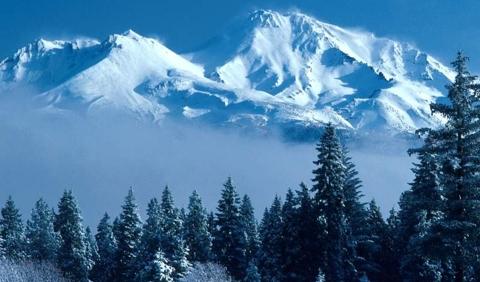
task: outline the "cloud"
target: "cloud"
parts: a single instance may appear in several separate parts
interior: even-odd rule
[[[143,214],[147,201],[152,197],[159,197],[164,186],[169,185],[179,206],[186,206],[187,198],[195,188],[209,209],[214,210],[224,182],[228,176],[232,177],[240,193],[250,195],[259,217],[265,207],[270,204],[275,194],[283,196],[288,188],[296,189],[301,181],[310,182],[315,155],[314,144],[288,144],[275,137],[243,136],[238,133],[222,131],[206,127],[199,127],[186,124],[166,122],[160,125],[147,124],[127,118],[116,116],[103,117],[93,116],[86,118],[68,114],[59,115],[37,110],[23,98],[29,96],[17,94],[13,100],[6,96],[0,100],[0,184],[1,190],[0,199],[3,203],[8,195],[12,195],[24,215],[28,216],[33,203],[42,196],[55,207],[64,189],[72,189],[79,202],[85,221],[94,226],[105,211],[117,216],[128,188],[132,186]],[[404,154],[379,152],[364,145],[352,150],[352,156],[357,164],[365,185],[364,191],[368,200],[374,196],[386,211],[393,205],[411,177],[409,171],[410,159]]]

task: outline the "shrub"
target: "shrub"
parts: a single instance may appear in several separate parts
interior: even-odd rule
[[[26,281],[33,282],[67,282],[68,280],[62,277],[62,275],[59,271],[55,266],[49,263],[37,262],[30,261],[16,262],[11,261],[2,259],[0,262],[0,282],[22,282]]]
[[[228,273],[225,267],[218,264],[210,263],[198,263],[193,266],[188,272],[179,282],[233,282],[233,280]]]

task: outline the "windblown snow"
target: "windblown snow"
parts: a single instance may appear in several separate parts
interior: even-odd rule
[[[68,41],[49,41],[41,39],[28,45],[0,63],[0,91],[10,91],[20,86],[29,86],[39,91],[35,97],[47,111],[77,111],[91,115],[112,111],[126,112],[142,119],[160,121],[166,118],[202,121],[216,125],[238,125],[261,129],[277,127],[284,128],[317,128],[330,122],[339,127],[355,132],[382,131],[394,133],[412,132],[420,127],[437,125],[443,121],[430,113],[429,104],[445,95],[444,85],[453,79],[454,73],[437,60],[408,44],[377,37],[370,33],[338,27],[297,12],[288,13],[260,10],[232,26],[223,35],[210,40],[200,48],[184,56],[174,52],[155,39],[144,37],[130,30],[122,34],[115,34],[103,41],[84,39]]]

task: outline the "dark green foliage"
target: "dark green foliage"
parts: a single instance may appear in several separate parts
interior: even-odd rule
[[[137,264],[138,248],[140,243],[141,233],[141,223],[132,189],[130,189],[122,206],[122,211],[119,218],[116,229],[114,229],[114,232],[117,243],[116,264],[115,262],[116,268],[115,275],[117,281],[132,281],[134,278],[138,269]]]
[[[141,282],[145,281],[152,282],[170,282],[174,281],[173,276],[173,271],[174,271],[173,267],[169,266],[167,260],[164,256],[162,251],[158,250],[154,255],[153,258],[146,262],[145,262],[144,266],[137,276],[137,281]]]
[[[465,281],[474,279],[474,270],[479,261],[477,256],[479,249],[480,231],[480,111],[479,86],[476,82],[476,77],[471,75],[467,68],[468,58],[459,52],[452,65],[457,74],[453,83],[447,87],[449,104],[432,103],[431,107],[433,112],[441,115],[447,119],[446,124],[441,128],[434,130],[423,129],[427,132],[435,157],[435,162],[440,166],[439,181],[444,199],[443,212],[427,230],[430,240],[437,239],[431,255],[441,262],[443,269],[444,279],[452,279],[456,281]],[[427,221],[423,226],[430,225]]]
[[[319,233],[315,210],[313,208],[311,199],[308,192],[308,188],[302,183],[300,186],[300,190],[295,193],[289,189],[282,210],[282,218],[283,222],[282,227],[282,271],[284,281],[314,281],[317,275],[319,267],[319,253],[316,247],[319,243],[317,237]]]
[[[318,213],[319,223],[322,229],[319,239],[325,242],[323,251],[324,255],[321,265],[327,282],[334,281],[353,281],[358,280],[355,265],[355,254],[353,248],[352,240],[345,213],[345,200],[344,187],[346,175],[345,176],[346,169],[344,163],[344,156],[342,152],[342,148],[333,127],[330,124],[326,126],[325,131],[317,148],[317,160],[313,163],[317,166],[313,173],[314,174],[312,191],[314,194],[314,200]]]
[[[243,227],[246,237],[246,257],[247,265],[256,264],[257,255],[259,250],[259,243],[260,245],[257,229],[257,224],[254,213],[254,210],[248,195],[244,195],[240,208],[240,215]]]
[[[174,205],[173,198],[169,189],[166,186],[162,194],[161,209],[162,218],[161,223],[161,240],[160,245],[165,257],[174,269],[173,278],[178,279],[184,275],[190,265],[187,259],[187,249],[185,245],[185,241],[183,239],[183,229],[179,211]]]
[[[215,216],[213,212],[210,212],[207,217],[207,222],[208,230],[212,237],[212,244],[213,242],[213,237],[215,233],[216,235],[216,223]],[[215,254],[214,253],[212,249],[212,256],[213,258]]]
[[[56,259],[56,255],[59,245],[59,239],[58,235],[54,230],[54,220],[55,216],[53,211],[42,198],[36,202],[31,214],[31,218],[27,221],[25,235],[27,242],[27,252],[30,259],[52,263],[54,263]]]
[[[206,209],[203,206],[200,197],[195,190],[189,198],[188,212],[186,216],[184,224],[186,244],[189,250],[188,259],[191,262],[197,262],[204,263],[211,259],[212,255],[211,256],[212,239],[208,224],[208,217]]]
[[[0,236],[2,239],[1,244],[1,248],[6,258],[12,260],[21,260],[25,258],[25,245],[24,228],[19,211],[15,206],[14,202],[11,197],[8,197],[4,207],[1,209],[0,230]]]
[[[315,209],[307,187],[304,183],[300,183],[300,189],[296,193],[296,201],[297,208],[295,214],[296,219],[293,220],[293,236],[297,238],[292,241],[293,246],[296,246],[297,254],[291,259],[294,260],[294,269],[293,273],[296,273],[298,281],[312,281],[317,275],[320,264],[320,258],[321,242],[317,240],[320,233]],[[287,224],[286,219],[284,224]]]
[[[261,278],[257,268],[254,262],[250,262],[246,271],[246,275],[243,281],[246,282],[260,282],[261,280]]]
[[[245,276],[246,264],[246,251],[247,247],[246,242],[246,235],[243,231],[243,227],[240,214],[240,199],[230,178],[228,178],[222,190],[221,198],[218,203],[215,223],[216,227],[213,244],[216,259],[220,264],[224,265],[233,277],[239,280],[243,279]]]
[[[366,225],[369,236],[368,239],[367,244],[363,245],[362,253],[365,255],[365,272],[371,282],[393,281],[399,281],[399,273],[398,256],[395,239],[397,234],[398,226],[398,220],[396,214],[392,211],[387,223],[383,218],[379,208],[376,203],[372,200],[367,211]]]
[[[383,246],[382,267],[383,271],[388,278],[393,282],[397,281],[401,281],[400,274],[399,253],[400,253],[398,241],[399,241],[399,227],[400,223],[399,219],[398,214],[394,208],[392,208],[387,219],[387,229],[385,234],[383,237]]]
[[[283,277],[282,272],[282,246],[283,242],[282,233],[282,228],[283,224],[282,217],[282,205],[278,196],[276,196],[269,210],[266,209],[259,230],[261,241],[261,245],[259,259],[259,267],[262,281],[282,281]]]
[[[113,281],[115,276],[115,256],[117,251],[116,248],[116,242],[113,234],[113,230],[112,226],[109,222],[110,218],[107,213],[105,213],[97,227],[97,233],[95,234],[95,238],[96,242],[98,255],[96,259],[93,267],[91,271],[91,279],[96,282],[104,282]]]
[[[350,156],[347,148],[343,146],[343,163],[345,167],[344,193],[345,199],[345,215],[348,235],[351,239],[349,249],[354,251],[355,253],[351,254],[354,258],[354,263],[357,270],[360,273],[365,271],[364,267],[366,262],[362,251],[367,243],[368,245],[368,232],[366,229],[366,222],[365,222],[367,215],[365,205],[362,201],[363,194],[361,192],[362,183],[358,176],[358,172]]]
[[[416,175],[409,190],[404,192],[401,197],[399,203],[400,209],[399,216],[398,245],[401,256],[401,273],[404,281],[415,281],[420,278],[426,281],[440,281],[441,277],[441,264],[439,260],[434,258],[432,251],[434,249],[432,245],[436,239],[431,233],[431,226],[440,220],[442,213],[443,204],[440,186],[438,176],[439,172],[439,168],[433,146],[431,136],[427,136],[422,148],[410,151],[410,153],[417,153],[419,161],[412,170]]]
[[[98,256],[99,256],[98,252],[98,248],[96,242],[92,233],[89,227],[88,226],[85,230],[85,237],[86,255],[88,262],[88,269],[90,272],[97,260],[98,262]]]
[[[77,281],[88,281],[89,261],[87,254],[87,249],[85,235],[79,208],[73,196],[71,191],[65,191],[58,205],[58,214],[56,215],[54,225],[55,231],[59,233],[60,237],[60,245],[57,256],[57,265],[67,278]]]
[[[145,279],[148,279],[148,274],[142,273],[145,268],[150,268],[151,263],[156,259],[157,253],[161,250],[162,230],[163,222],[162,213],[160,205],[157,200],[158,199],[154,198],[149,201],[147,209],[147,216],[143,229],[141,241],[139,248],[138,265],[140,271],[140,275]]]
[[[282,216],[281,237],[282,235],[281,245],[278,251],[281,253],[281,271],[285,280],[299,281],[303,281],[297,272],[297,263],[301,250],[297,240],[299,239],[298,234],[299,219],[297,215],[297,200],[292,190],[290,189],[286,193],[285,201],[282,208]]]

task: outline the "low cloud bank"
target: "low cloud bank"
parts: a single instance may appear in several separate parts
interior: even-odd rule
[[[215,208],[223,183],[228,176],[232,177],[240,193],[250,195],[259,217],[276,193],[283,197],[288,187],[296,189],[301,180],[309,184],[315,156],[314,144],[288,144],[275,137],[246,137],[239,134],[178,123],[165,123],[161,125],[150,125],[125,118],[109,116],[84,118],[67,114],[53,115],[33,110],[25,100],[16,98],[14,103],[9,99],[0,100],[0,200],[2,205],[8,195],[12,196],[24,215],[28,216],[35,200],[42,197],[55,206],[64,189],[72,189],[78,200],[86,223],[94,225],[105,211],[117,216],[128,188],[132,186],[142,211],[151,197],[159,196],[164,186],[169,185],[179,206],[186,206],[188,196],[195,189],[200,193],[206,206],[211,210]],[[376,198],[385,212],[396,203],[401,192],[406,189],[411,178],[410,168],[412,160],[405,152],[407,146],[400,144],[391,149],[385,148],[380,150],[374,145],[352,146],[352,156],[357,165],[364,184],[365,200]]]

